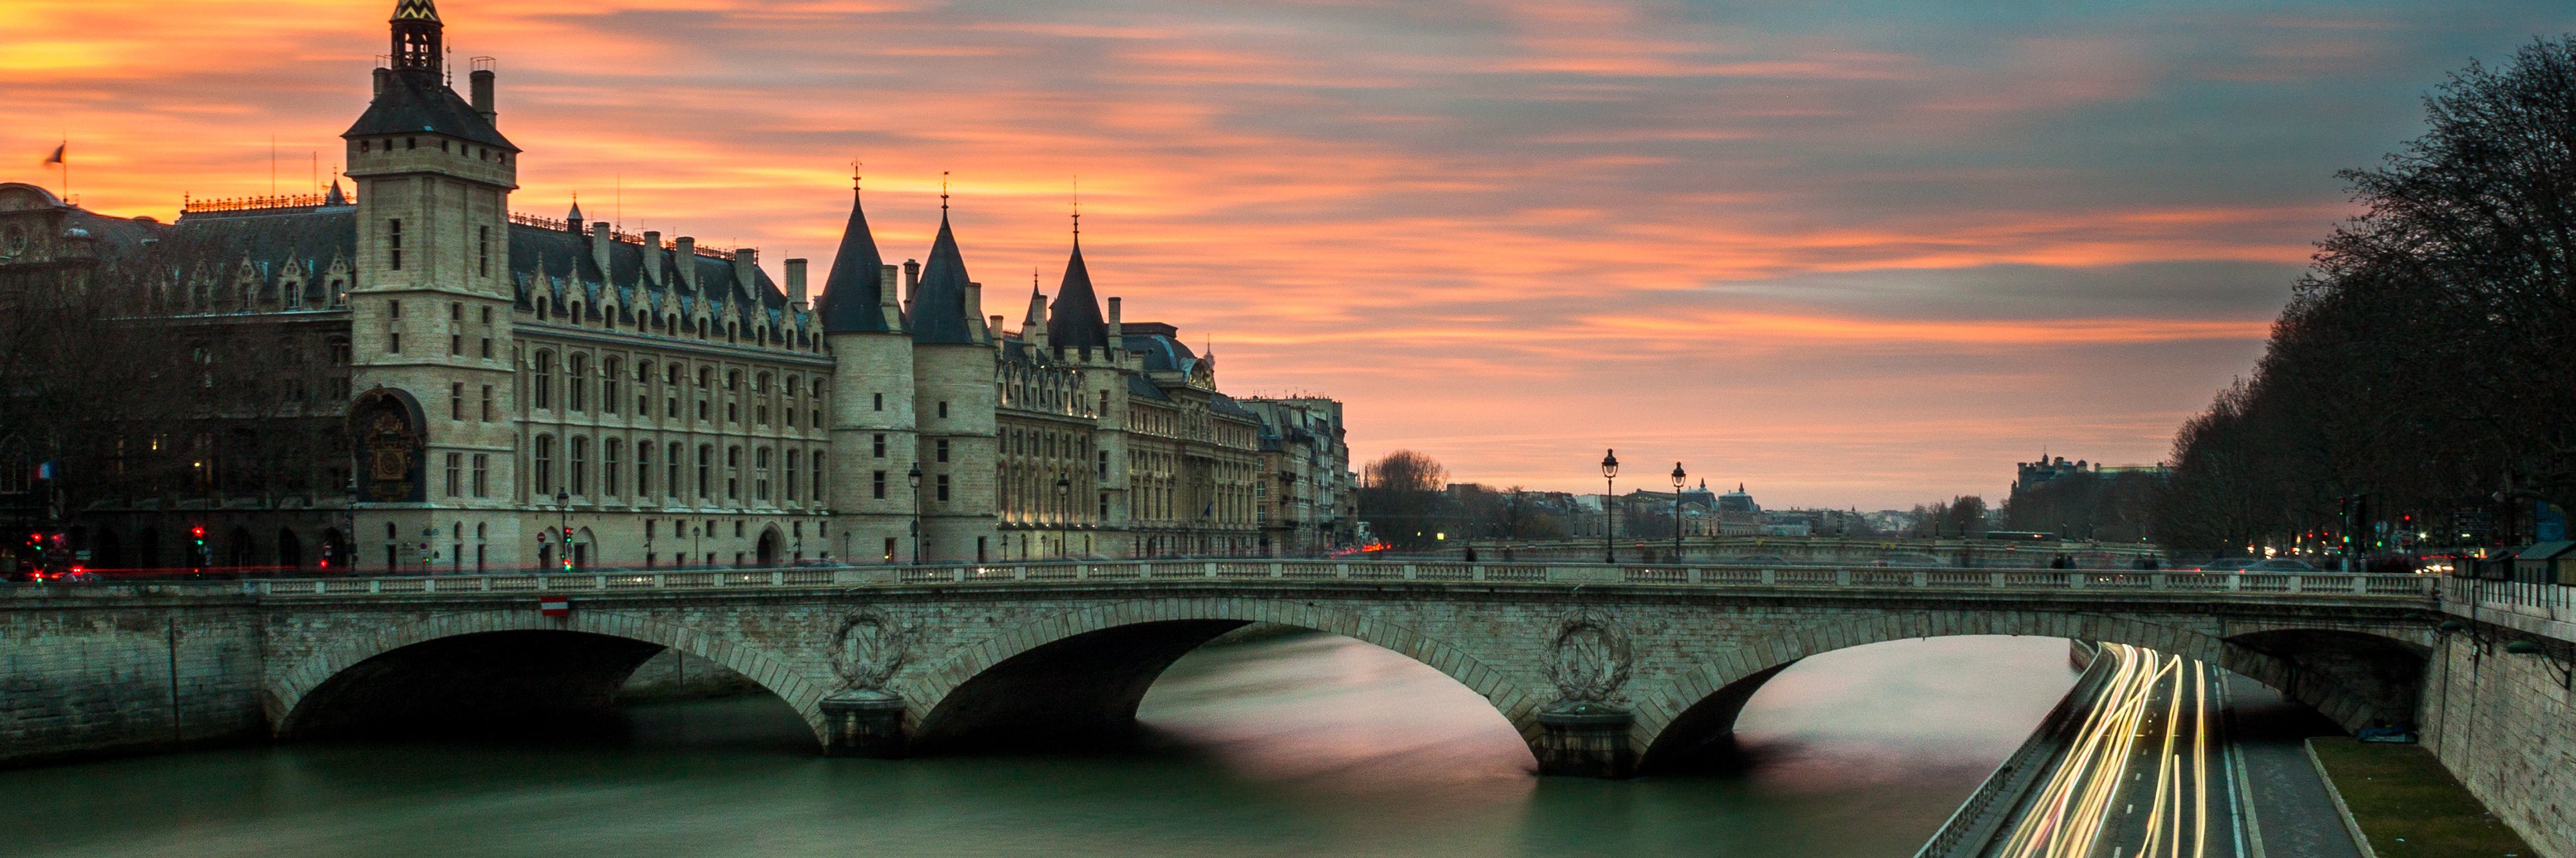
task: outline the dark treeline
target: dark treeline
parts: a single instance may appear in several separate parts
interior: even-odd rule
[[[2153,531],[2170,549],[2194,553],[2242,552],[2245,547],[2331,541],[2343,531],[2343,497],[2366,497],[2355,532],[2385,523],[2392,548],[2405,522],[2433,532],[2433,544],[2451,544],[2491,519],[2498,529],[2479,541],[2530,539],[2535,503],[2576,501],[2576,301],[2570,291],[2576,219],[2576,38],[2534,41],[2500,69],[2472,63],[2425,99],[2429,130],[2374,168],[2341,172],[2364,211],[2322,241],[2252,376],[2221,392],[2209,410],[2181,427],[2174,444],[2172,481],[2156,505]]]

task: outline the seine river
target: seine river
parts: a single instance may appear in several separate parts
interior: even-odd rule
[[[191,753],[0,773],[0,853],[87,856],[451,856],[1136,855],[1633,856],[1908,856],[2071,685],[2064,641],[2038,638],[1954,638],[1884,644],[1815,657],[1781,674],[1749,704],[1738,727],[1747,762],[1738,773],[1611,782],[1535,778],[1533,760],[1505,721],[1469,690],[1399,655],[1340,637],[1306,636],[1208,648],[1179,661],[1146,698],[1143,716],[1164,738],[1157,749],[1116,756],[947,758],[890,762],[818,759],[803,723],[771,697],[634,707],[635,738],[620,745],[291,745]]]

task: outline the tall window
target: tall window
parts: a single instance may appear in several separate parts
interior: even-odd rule
[[[950,448],[948,439],[937,439],[935,443],[935,461],[944,463],[950,460],[949,452]]]
[[[489,277],[489,225],[482,225],[477,227],[478,276]]]
[[[872,473],[872,498],[881,499],[886,497],[888,475],[886,471],[878,470]]]
[[[493,418],[494,409],[493,386],[484,384],[481,388],[481,421],[490,422]]]
[[[726,496],[728,500],[737,501],[741,500],[741,446],[728,446],[725,460]]]
[[[826,480],[826,453],[818,450],[811,453],[810,479],[812,483],[811,500],[818,504],[829,503],[828,484]]]
[[[541,351],[537,354],[533,377],[534,406],[539,409],[550,409],[552,405],[551,397],[553,365],[553,352]]]
[[[683,446],[674,441],[667,446],[665,462],[665,494],[675,500],[681,497],[683,488],[681,473],[683,461]]]
[[[568,410],[577,411],[586,410],[587,375],[589,367],[587,355],[576,353],[568,356],[566,362],[565,400]]]
[[[882,433],[873,434],[872,449],[873,457],[881,459],[886,457],[887,434]]]
[[[535,439],[532,493],[539,495],[550,494],[555,487],[553,479],[553,440],[551,436],[541,435]]]
[[[403,244],[402,221],[398,219],[389,219],[387,223],[387,242],[389,269],[396,271],[403,270]]]
[[[602,362],[602,408],[604,412],[614,414],[620,409],[622,374],[622,364],[614,358]]]
[[[711,473],[713,453],[712,445],[701,444],[697,452],[697,494],[700,499],[708,499],[711,495]]]
[[[450,497],[460,496],[462,487],[461,470],[463,453],[450,452],[444,455],[444,478],[445,494]]]
[[[764,502],[770,500],[771,449],[767,447],[759,447],[754,450],[755,467],[754,484],[754,498]]]
[[[471,490],[473,497],[488,497],[488,485],[489,455],[477,453],[472,456],[472,479]]]
[[[939,474],[936,481],[936,499],[944,502],[950,500],[950,477],[946,474]]]
[[[784,474],[782,494],[782,501],[792,503],[798,499],[798,461],[800,457],[797,453],[790,451],[784,455]]]
[[[651,492],[650,485],[654,444],[648,441],[636,443],[636,465],[634,493],[640,497],[650,497]]]
[[[451,419],[457,421],[463,421],[465,412],[464,383],[451,383]]]
[[[614,438],[602,441],[602,495],[613,497],[618,495],[621,476],[620,464],[622,444]]]
[[[589,448],[588,439],[584,437],[573,437],[569,443],[570,463],[568,487],[570,493],[576,495],[586,494],[588,489],[586,480]]]

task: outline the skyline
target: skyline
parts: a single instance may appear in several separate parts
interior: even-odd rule
[[[1971,493],[1999,497],[2015,462],[2041,451],[2117,464],[2161,459],[2174,427],[2250,364],[2314,241],[2350,209],[2332,171],[2368,165],[2420,129],[2416,99],[2453,68],[2568,29],[2576,14],[2528,3],[2457,10],[2312,6],[2311,13],[2139,12],[1873,21],[1652,4],[1403,6],[1320,3],[1253,16],[1227,4],[1066,6],[1039,10],[893,4],[613,4],[556,13],[453,0],[440,6],[456,57],[499,56],[501,128],[529,152],[513,210],[558,218],[578,191],[589,214],[713,243],[831,264],[852,158],[866,160],[870,214],[888,259],[922,258],[936,225],[940,171],[953,171],[958,237],[1016,326],[1014,270],[1036,266],[1050,295],[1062,269],[1072,177],[1081,176],[1087,257],[1103,294],[1129,298],[1130,320],[1173,322],[1193,344],[1214,341],[1226,387],[1250,393],[1316,392],[1349,402],[1355,461],[1405,446],[1441,459],[1460,482],[1598,491],[1598,449],[1621,449],[1623,490],[1659,487],[1672,458],[1712,484],[1746,482],[1766,505],[1883,508]],[[182,192],[206,198],[266,193],[274,132],[283,193],[304,192],[310,151],[327,174],[381,44],[382,2],[262,6],[27,3],[0,9],[0,23],[28,36],[0,49],[0,93],[37,120],[0,129],[0,150],[25,155],[1,180],[57,184],[37,163],[68,135],[75,193],[94,211],[170,217]]]

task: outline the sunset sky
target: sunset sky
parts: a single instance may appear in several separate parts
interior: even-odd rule
[[[870,217],[888,259],[922,258],[936,223],[940,171],[952,171],[956,230],[993,311],[1018,314],[1033,265],[1051,294],[1065,257],[1068,200],[1079,175],[1086,256],[1103,294],[1126,297],[1128,319],[1176,323],[1193,346],[1213,341],[1222,386],[1237,394],[1312,392],[1345,400],[1355,457],[1412,447],[1444,461],[1458,481],[1597,492],[1601,449],[1617,447],[1631,486],[1662,486],[1674,459],[1713,485],[1744,482],[1766,506],[1898,507],[1959,493],[2003,494],[2016,462],[2042,452],[2122,464],[2158,461],[2177,424],[2250,365],[2316,238],[2352,210],[2333,171],[2369,164],[2420,129],[2419,97],[2452,69],[2576,27],[2566,3],[1889,3],[1453,2],[1449,0],[927,2],[694,0],[551,3],[438,0],[454,58],[497,57],[501,130],[525,149],[514,209],[559,218],[577,191],[588,215],[731,247],[827,266],[848,199],[850,160],[864,159]],[[6,0],[0,27],[0,181],[61,182],[40,160],[68,136],[74,194],[95,211],[173,217],[183,192],[206,198],[269,192],[299,192],[335,166],[342,132],[362,110],[393,2]]]

